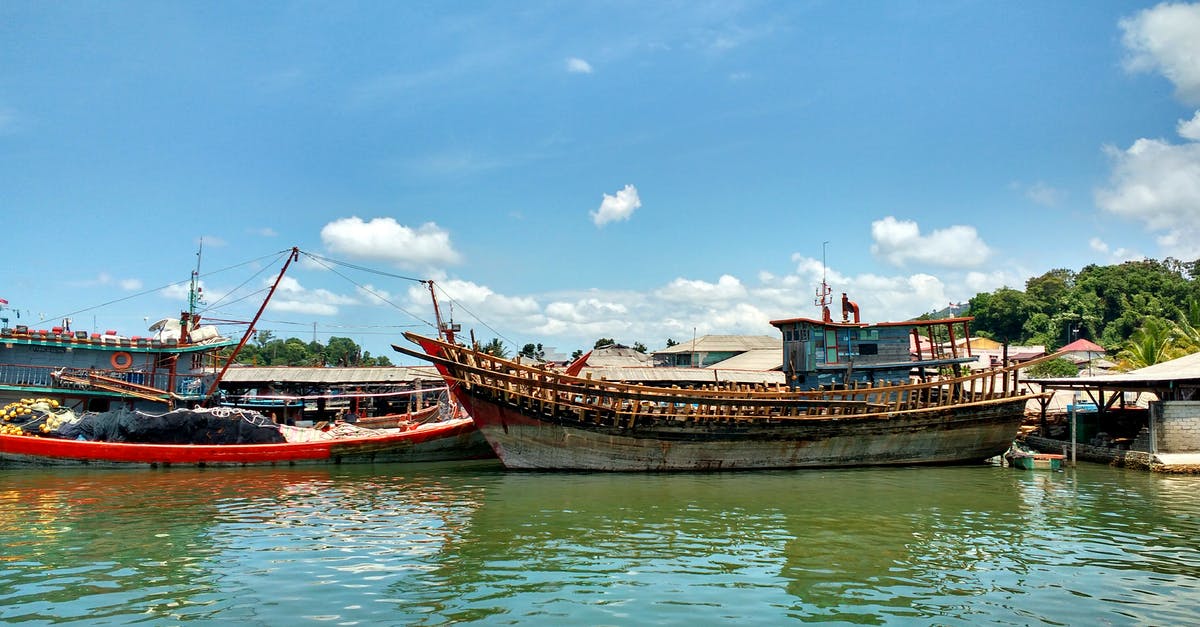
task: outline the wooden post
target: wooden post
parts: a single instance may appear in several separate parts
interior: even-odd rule
[[[1073,403],[1070,414],[1070,426],[1071,448],[1071,466],[1076,467],[1077,439],[1077,410]]]

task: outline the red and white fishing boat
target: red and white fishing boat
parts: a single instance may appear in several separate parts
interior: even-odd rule
[[[212,404],[217,387],[253,330],[289,265],[298,257],[300,250],[292,248],[274,283],[240,341],[219,336],[214,327],[200,326],[195,307],[198,301],[197,272],[193,273],[189,309],[176,320],[159,321],[154,338],[125,338],[112,332],[99,337],[58,328],[48,331],[2,327],[0,335],[0,403],[8,401],[0,417],[0,464],[135,466],[285,465],[318,463],[407,462],[484,458],[495,456],[471,420],[460,412],[438,417],[436,404],[428,412],[386,418],[382,428],[364,428],[338,422],[321,429],[294,427],[276,423],[257,412],[225,407],[197,409]],[[88,416],[134,412],[139,416],[130,426],[185,412],[204,423],[215,411],[224,417],[244,416],[267,435],[253,444],[228,433],[214,437],[225,429],[241,432],[242,418],[211,428],[201,437],[187,438],[195,425],[184,418],[175,423],[182,435],[164,432],[154,436],[172,438],[167,442],[129,436],[123,431],[96,438],[58,430],[57,423],[74,424]],[[232,351],[219,369],[208,364],[205,357],[232,346]]]
[[[160,444],[92,441],[18,435],[0,434],[0,465],[75,465],[101,467],[234,466],[406,462],[420,462],[486,458],[494,455],[468,417],[446,421],[421,424],[408,429],[356,429],[349,433],[338,434],[337,427],[330,431],[280,426],[293,441],[259,444]]]

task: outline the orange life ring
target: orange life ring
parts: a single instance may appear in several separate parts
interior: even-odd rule
[[[119,370],[123,370],[127,369],[131,366],[133,361],[130,353],[122,351],[123,352],[117,352],[113,354],[110,361],[113,368]]]

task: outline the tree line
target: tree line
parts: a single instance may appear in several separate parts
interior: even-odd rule
[[[236,362],[242,364],[264,366],[295,366],[314,367],[335,366],[348,367],[391,366],[395,365],[385,356],[372,356],[369,351],[363,351],[359,345],[350,338],[331,336],[327,345],[316,341],[306,342],[297,338],[278,338],[270,331],[257,331],[252,342],[248,342],[238,354]],[[232,347],[222,352],[227,356],[232,352]]]
[[[1059,268],[1027,280],[1023,291],[1005,286],[992,292],[978,294],[969,301],[967,315],[974,316],[972,334],[1015,345],[1045,345],[1048,351],[1053,351],[1079,338],[1085,338],[1100,345],[1116,357],[1120,368],[1129,369],[1161,362],[1200,350],[1200,261],[1184,262],[1169,258],[1162,261],[1148,259],[1112,265],[1088,265],[1078,272]]]

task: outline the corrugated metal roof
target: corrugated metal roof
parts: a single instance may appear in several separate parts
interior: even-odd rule
[[[618,347],[608,346],[593,350],[587,361],[588,367],[634,367],[650,365],[652,358],[648,355],[627,347]]]
[[[777,336],[758,335],[754,336],[738,335],[706,335],[693,341],[689,340],[655,352],[654,355],[699,352],[742,352],[750,350],[771,348],[782,352],[782,338]]]
[[[778,370],[782,369],[783,363],[782,349],[777,348],[757,349],[747,351],[707,367],[711,369],[726,369],[763,371]]]
[[[232,367],[226,373],[222,383],[260,383],[275,382],[321,384],[342,384],[407,383],[419,380],[424,381],[440,381],[441,377],[433,366],[335,368],[310,367],[247,367]]]

